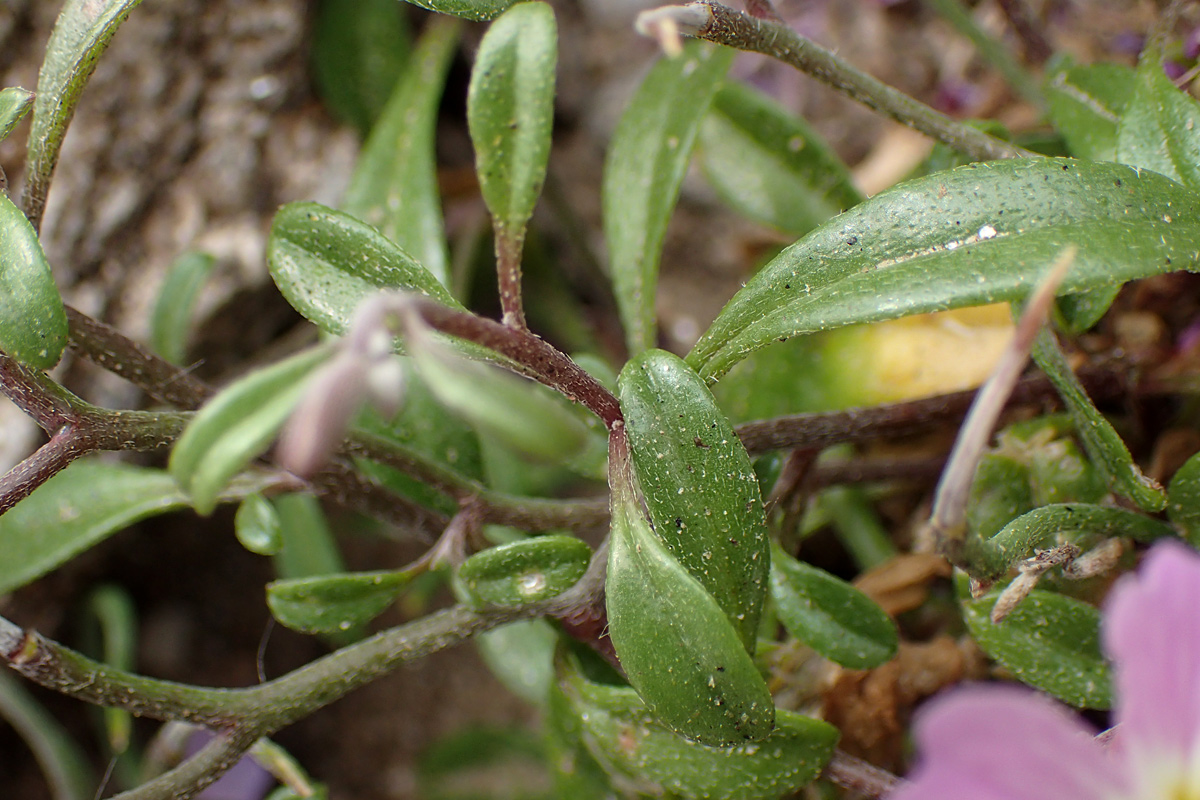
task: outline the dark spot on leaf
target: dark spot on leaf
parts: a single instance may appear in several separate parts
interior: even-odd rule
[[[846,240],[846,244],[852,246],[858,243],[858,236],[852,236]]]
[[[705,444],[697,435],[694,439],[694,445],[699,448],[706,449],[710,449],[710,446]]]

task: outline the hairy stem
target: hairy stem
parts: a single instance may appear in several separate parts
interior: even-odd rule
[[[1018,157],[1032,157],[1036,154],[991,136],[975,128],[959,122],[876,79],[782,24],[748,15],[711,0],[702,0],[683,6],[672,6],[643,13],[650,15],[670,15],[680,32],[733,48],[763,54],[783,62],[811,76],[885,116],[911,127],[976,160],[991,160]]]
[[[523,240],[523,236],[515,237],[497,227],[495,241],[499,297],[501,305],[503,324],[521,330],[527,329],[523,303],[521,259]]]
[[[445,609],[355,643],[278,678],[256,686],[235,689],[198,687],[145,677],[104,665],[31,631],[25,631],[7,619],[0,618],[0,651],[12,669],[38,684],[77,699],[157,719],[187,721],[220,730],[254,730],[258,739],[305,717],[406,662],[422,658],[505,623],[540,616],[547,610],[543,604],[520,608],[478,612],[459,606]]]
[[[122,334],[114,328],[68,306],[67,311],[71,345],[78,353],[99,366],[129,381],[157,400],[184,409],[194,409],[215,392],[212,388],[188,372],[165,360],[144,346]]]
[[[75,446],[75,438],[70,428],[64,428],[36,451],[11,469],[0,478],[0,515],[7,511],[62,469],[78,456]]]
[[[255,743],[260,738],[252,728],[219,735],[206,744],[199,752],[179,765],[137,788],[113,796],[110,800],[188,800],[198,794],[232,768]]]
[[[799,414],[740,424],[735,430],[749,452],[755,454],[776,450],[830,446],[841,443],[866,441],[893,436],[926,432],[963,419],[975,395],[974,389],[906,402],[834,412]],[[1057,391],[1048,378],[1040,374],[1024,378],[1018,382],[1008,401],[1008,407],[1036,402],[1059,402]],[[1086,368],[1078,373],[1090,395],[1099,400],[1120,396],[1124,387],[1119,377],[1113,370]]]
[[[360,431],[352,436],[344,450],[344,454],[368,459],[397,469],[446,495],[460,504],[469,500],[478,504],[482,518],[489,523],[509,525],[533,532],[565,528],[576,531],[591,529],[604,523],[607,518],[607,500],[603,498],[579,501],[566,501],[512,496],[489,489],[479,482],[467,478],[433,460],[395,445],[380,437]]]
[[[424,321],[432,327],[445,333],[474,342],[506,357],[529,370],[528,374],[592,411],[610,428],[622,418],[619,404],[615,396],[567,356],[528,330],[512,328],[468,312],[459,311],[429,300],[418,298],[412,301]]]
[[[36,422],[45,431],[51,434],[74,421],[82,402],[41,372],[26,366],[0,352],[0,391],[22,411]]]

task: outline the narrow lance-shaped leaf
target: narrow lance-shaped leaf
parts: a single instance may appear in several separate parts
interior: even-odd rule
[[[778,229],[799,235],[865,199],[851,181],[849,170],[831,149],[801,118],[791,115],[772,100],[749,86],[727,82],[717,93],[700,129],[700,160],[709,182],[734,209]]]
[[[828,573],[791,557],[775,545],[772,549],[771,592],[779,619],[791,634],[834,662],[853,669],[868,669],[888,661],[895,655],[898,645],[898,635],[895,625],[882,609],[856,588]]]
[[[297,494],[288,494],[274,498],[272,502],[280,521],[280,529],[285,542],[273,559],[276,572],[283,579],[304,578],[345,572],[345,566],[320,502],[313,495]]]
[[[472,73],[467,102],[468,125],[475,152],[481,191],[493,219],[502,303],[507,314],[520,308],[520,259],[527,224],[542,189],[551,143],[557,55],[557,33],[554,14],[549,5],[541,2],[523,2],[508,10],[494,22],[482,40]]]
[[[0,91],[0,141],[8,137],[33,104],[34,97],[33,93],[18,87],[9,87]]]
[[[39,227],[48,190],[67,128],[83,90],[101,55],[119,26],[142,0],[66,0],[47,45],[39,76],[32,125],[27,147],[26,184],[23,202],[24,209],[35,229]]]
[[[444,286],[448,279],[448,260],[437,179],[434,147],[438,109],[447,72],[458,43],[460,23],[450,18],[432,18],[363,147],[341,206],[347,212],[371,224],[403,250],[411,254]]]
[[[1175,531],[1170,525],[1140,512],[1085,503],[1056,503],[1033,509],[1012,520],[981,546],[968,543],[968,559],[973,577],[991,581],[1002,576],[1021,559],[1031,556],[1039,549],[1049,548],[1067,540],[1086,550],[1107,538],[1126,537],[1142,542],[1175,537]]]
[[[1160,511],[1166,505],[1166,495],[1161,486],[1144,474],[1134,462],[1128,449],[1112,425],[1094,406],[1071,369],[1054,335],[1049,330],[1043,330],[1035,343],[1032,355],[1035,361],[1055,386],[1074,422],[1077,435],[1092,462],[1100,469],[1112,490],[1131,500],[1146,511]]]
[[[1066,140],[1072,154],[1077,157],[1097,161],[1112,161],[1117,159],[1117,138],[1118,126],[1138,82],[1134,70],[1119,64],[1102,63],[1073,67],[1056,73],[1049,79],[1045,90],[1049,120]]]
[[[974,639],[985,652],[1003,665],[1020,680],[1077,707],[1105,709],[1111,705],[1111,673],[1100,649],[1099,634],[1100,613],[1095,608],[1080,601],[1050,592],[1035,590],[998,624],[990,620],[991,610],[999,595],[997,591],[963,605],[964,619]]]
[[[1118,127],[1116,160],[1133,166],[1153,170],[1194,189],[1200,187],[1200,103],[1174,85],[1162,68],[1161,57],[1154,48],[1148,47],[1143,53],[1137,71],[1136,87]]]
[[[408,2],[426,9],[437,12],[476,21],[484,21],[492,19],[519,1],[517,0],[408,0]]]
[[[734,57],[735,51],[694,41],[687,43],[681,56],[660,61],[645,78],[614,133],[605,165],[602,189],[603,229],[610,256],[610,270],[629,349],[635,354],[654,345],[656,336],[655,299],[660,256],[664,237],[692,152],[699,126]]]
[[[320,0],[313,26],[311,66],[315,85],[323,101],[335,116],[355,126],[365,136],[371,128],[404,70],[410,54],[411,40],[405,7],[394,0]]]
[[[1174,270],[1194,269],[1200,258],[1200,195],[1162,176],[1120,165],[1043,157],[973,164],[899,184],[827,222],[781,253],[738,292],[689,354],[688,362],[709,381],[714,381],[747,354],[778,340],[852,324],[892,319],[917,313],[1020,299],[1030,292],[1046,266],[1069,244],[1077,248],[1074,262],[1058,293],[1067,295]]]
[[[187,500],[172,477],[164,471],[91,460],[81,460],[73,463],[50,479],[0,518],[0,548],[5,556],[0,561],[0,594],[5,594],[39,577],[140,519],[187,506]]]
[[[138,643],[137,638],[138,625],[136,608],[130,594],[116,585],[107,584],[99,587],[90,594],[86,602],[86,610],[95,620],[99,640],[97,650],[103,662],[119,670],[132,671],[135,667]],[[131,742],[133,718],[129,711],[118,707],[107,707],[103,710],[104,724],[110,749],[113,754],[122,754],[127,750]]]
[[[666,796],[702,800],[715,797],[724,800],[774,800],[795,793],[814,780],[831,756],[839,735],[837,729],[825,722],[782,709],[776,711],[776,729],[759,742],[717,747],[689,742],[657,723],[634,692],[628,688],[592,683],[572,669],[560,681],[571,710],[579,717],[585,745],[609,772],[632,780],[639,786]]]
[[[723,610],[750,653],[754,651],[759,618],[767,589],[770,555],[765,517],[759,486],[749,456],[702,380],[680,358],[661,350],[649,350],[629,362],[619,376],[618,386],[634,467],[657,538],[669,553],[701,584]]]
[[[480,656],[491,672],[503,685],[519,697],[540,707],[544,707],[550,701],[548,696],[553,680],[552,657],[560,635],[555,627],[544,618],[514,622],[483,633],[474,639]]]
[[[0,349],[16,360],[40,369],[48,369],[58,362],[67,344],[68,326],[64,305],[35,231],[25,216],[5,195],[0,194]]]
[[[445,304],[461,308],[441,283],[409,254],[365,223],[349,215],[315,203],[292,203],[280,209],[273,222],[267,246],[268,267],[272,278],[283,295],[294,308],[324,331],[340,335],[346,332],[354,312],[362,301],[383,289],[402,289],[425,295]]]
[[[215,259],[206,253],[190,252],[181,256],[173,262],[158,296],[150,322],[151,327],[150,340],[155,350],[164,358],[175,364],[182,364],[186,356],[187,341],[191,331],[194,306],[215,265]]]
[[[712,596],[669,554],[643,515],[634,492],[626,456],[612,455],[612,523],[606,585],[606,602],[611,640],[629,681],[657,719],[676,732],[700,743],[719,746],[764,738],[774,727],[774,704],[769,691],[738,634]]]
[[[328,354],[324,348],[303,352],[247,376],[228,387],[202,407],[177,441],[169,462],[170,472],[191,497],[193,507],[201,514],[211,513],[221,492],[237,472],[266,450],[300,398],[308,373]]]
[[[22,738],[36,760],[49,785],[54,800],[92,800],[95,795],[96,778],[90,766],[89,758],[72,737],[26,688],[28,684],[7,669],[0,677],[0,718]]]

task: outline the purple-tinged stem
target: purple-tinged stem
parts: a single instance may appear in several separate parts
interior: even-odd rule
[[[444,333],[474,342],[510,359],[528,370],[526,374],[557,390],[571,400],[582,404],[598,416],[611,431],[615,422],[623,419],[617,398],[567,356],[539,337],[527,330],[512,328],[468,312],[459,311],[429,300],[417,298],[412,303],[428,325]]]

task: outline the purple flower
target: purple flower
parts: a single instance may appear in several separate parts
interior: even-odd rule
[[[1178,543],[1166,542],[1153,547],[1137,574],[1123,577],[1111,591],[1103,623],[1102,644],[1113,665],[1116,701],[1112,720],[1118,727],[1113,742],[1107,746],[1095,740],[1095,731],[1066,708],[1029,690],[1013,686],[966,687],[930,703],[918,718],[914,732],[924,757],[910,777],[910,782],[891,794],[888,800],[1197,800],[1200,796],[1200,555]]]

